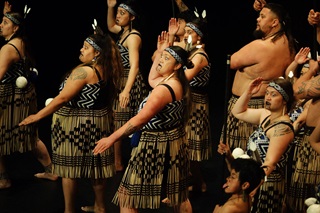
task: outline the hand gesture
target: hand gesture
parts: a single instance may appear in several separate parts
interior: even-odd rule
[[[111,8],[112,6],[112,8],[115,7],[117,3],[117,1],[115,0],[107,0],[107,4],[109,8],[110,7]]]
[[[96,146],[93,150],[93,154],[96,155],[101,153],[110,148],[113,144],[109,139],[109,137],[104,137],[106,138],[103,138],[96,142]]]
[[[263,83],[263,79],[260,77],[259,77],[255,79],[249,84],[248,90],[248,94],[252,95],[251,96],[255,94],[260,90],[261,86]]]
[[[168,32],[164,31],[162,31],[160,35],[158,37],[157,49],[160,53],[161,52],[166,48],[170,46],[169,43],[169,36]]]
[[[121,108],[125,108],[128,104],[130,100],[130,96],[129,92],[122,91],[119,95],[119,99],[120,105]]]
[[[168,31],[169,35],[173,35],[174,36],[177,32],[179,29],[179,23],[176,18],[171,18],[169,21]]]
[[[308,21],[310,25],[318,25],[319,27],[320,21],[320,12],[315,12],[312,8],[309,12],[308,17]]]
[[[219,143],[217,152],[221,154],[222,155],[231,156],[232,154],[229,146],[227,145],[229,144],[224,144],[221,140],[220,143]]]
[[[310,48],[308,47],[303,47],[305,48],[301,48],[297,54],[296,53],[295,59],[294,59],[296,63],[300,64],[304,64],[305,63],[309,60],[308,55],[310,51]]]
[[[265,6],[266,2],[266,0],[254,0],[253,6],[254,10],[259,11],[261,11],[264,6]]]
[[[3,14],[10,12],[11,12],[12,5],[9,5],[11,4],[7,1],[4,2]]]
[[[30,115],[18,124],[20,125],[18,126],[24,126],[29,124],[34,123],[40,120],[38,116],[35,114],[34,115]]]

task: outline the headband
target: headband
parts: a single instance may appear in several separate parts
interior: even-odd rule
[[[122,3],[118,6],[124,9],[130,13],[131,14],[135,16],[137,16],[136,12],[130,7],[127,5],[123,3]]]
[[[102,48],[97,45],[92,39],[88,37],[88,39],[87,37],[85,41],[89,43],[94,49],[100,52],[102,51]]]
[[[166,50],[165,51],[169,52],[171,56],[172,55],[175,59],[175,60],[179,62],[179,63],[183,65],[184,63],[182,59],[175,51],[168,47],[164,49]]]
[[[15,18],[11,15],[7,13],[5,13],[4,16],[11,20],[14,24],[19,25],[20,23],[20,21]]]
[[[187,27],[189,27],[196,32],[199,36],[203,37],[203,33],[198,29],[200,28],[197,28],[194,24],[189,22],[189,23],[186,24]]]
[[[288,102],[289,101],[289,97],[288,95],[282,87],[274,82],[270,82],[268,85],[269,87],[273,87],[275,89],[283,96],[284,100]]]

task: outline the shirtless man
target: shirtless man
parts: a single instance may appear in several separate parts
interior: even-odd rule
[[[227,179],[227,182],[223,186],[225,193],[230,194],[230,198],[222,205],[216,205],[214,209],[213,213],[224,213],[228,212],[241,213],[249,213],[252,204],[251,201],[250,193],[259,186],[263,179],[265,174],[259,163],[252,159],[246,159],[238,158],[233,160],[231,164],[231,168],[230,175]]]
[[[249,82],[258,77],[262,77],[266,83],[260,91],[249,101],[249,107],[254,108],[260,108],[264,106],[264,95],[267,83],[273,79],[284,75],[287,67],[293,60],[295,55],[294,40],[290,33],[288,16],[282,5],[271,3],[265,5],[261,11],[259,16],[257,19],[257,26],[254,32],[256,39],[243,47],[232,55],[230,61],[230,69],[237,70],[234,79],[232,87],[232,96],[229,101],[226,131],[226,141],[223,142],[229,144],[230,150],[239,147],[245,150],[249,135],[253,132],[256,126],[239,120],[232,115],[231,110],[238,97],[243,93]],[[224,132],[224,128],[220,139],[223,141]]]

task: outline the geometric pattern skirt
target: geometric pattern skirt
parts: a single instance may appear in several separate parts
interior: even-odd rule
[[[209,103],[208,94],[201,94],[193,92],[191,93],[192,101],[192,105],[189,120],[186,129],[187,138],[189,147],[188,146],[190,159],[192,161],[198,161],[207,160],[211,157],[212,153],[212,146],[210,134],[211,133],[210,129],[209,114]]]
[[[30,151],[34,149],[36,145],[38,138],[38,133],[37,124],[31,124],[24,126],[19,127],[18,124],[24,119],[30,115],[37,113],[37,99],[35,89],[33,85],[29,83],[25,88],[21,89],[17,88],[14,82],[10,84],[0,84],[0,156],[9,155],[15,152],[18,152],[22,153]]]
[[[287,194],[287,205],[296,212],[303,212],[306,210],[306,206],[304,203],[305,199],[311,197],[315,197],[315,187],[320,184],[320,156],[311,146],[309,142],[309,137],[313,131],[314,127],[303,126],[305,127],[304,137],[302,139],[301,146],[298,146],[296,163],[294,172],[291,179],[289,190]]]
[[[131,157],[118,189],[112,201],[113,203],[122,207],[129,208],[154,209],[160,209],[161,200],[166,197],[170,200],[170,206],[176,206],[186,201],[188,197],[189,169],[189,164],[188,153],[185,135],[185,129],[181,127],[181,128],[165,131],[149,131],[147,130],[142,132],[138,146],[133,148],[131,153]]]
[[[285,182],[284,175],[283,175],[278,171],[274,171],[267,177],[267,181],[262,184],[259,188],[259,189],[254,198],[254,200],[252,208],[251,213],[281,213],[283,202],[285,195]]]
[[[97,110],[80,108],[75,108],[64,106],[54,113],[52,119],[52,155],[53,173],[64,178],[83,178],[102,179],[111,177],[115,175],[114,154],[114,150],[113,146],[100,154],[94,156],[92,152],[95,146],[95,143],[103,137],[109,136],[114,131],[112,110],[105,108]]]
[[[233,115],[231,111],[232,109],[239,97],[234,95],[233,94],[229,100],[229,102],[227,114],[227,119],[226,124],[223,125],[222,131],[220,139],[224,144],[228,144],[230,148],[231,151],[236,148],[240,148],[244,150],[248,149],[247,148],[248,139],[249,137],[258,126],[238,119],[234,116]],[[248,104],[249,109],[250,108],[254,108],[255,109],[264,107],[264,97],[253,97],[255,98],[251,98]],[[226,128],[226,141],[224,141],[224,128]]]

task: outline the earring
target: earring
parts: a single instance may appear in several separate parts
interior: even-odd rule
[[[197,43],[196,48],[198,48],[198,49],[202,47],[201,43],[200,45],[200,40],[197,40]]]
[[[97,58],[96,59],[96,55],[92,60],[92,62],[95,62]]]

